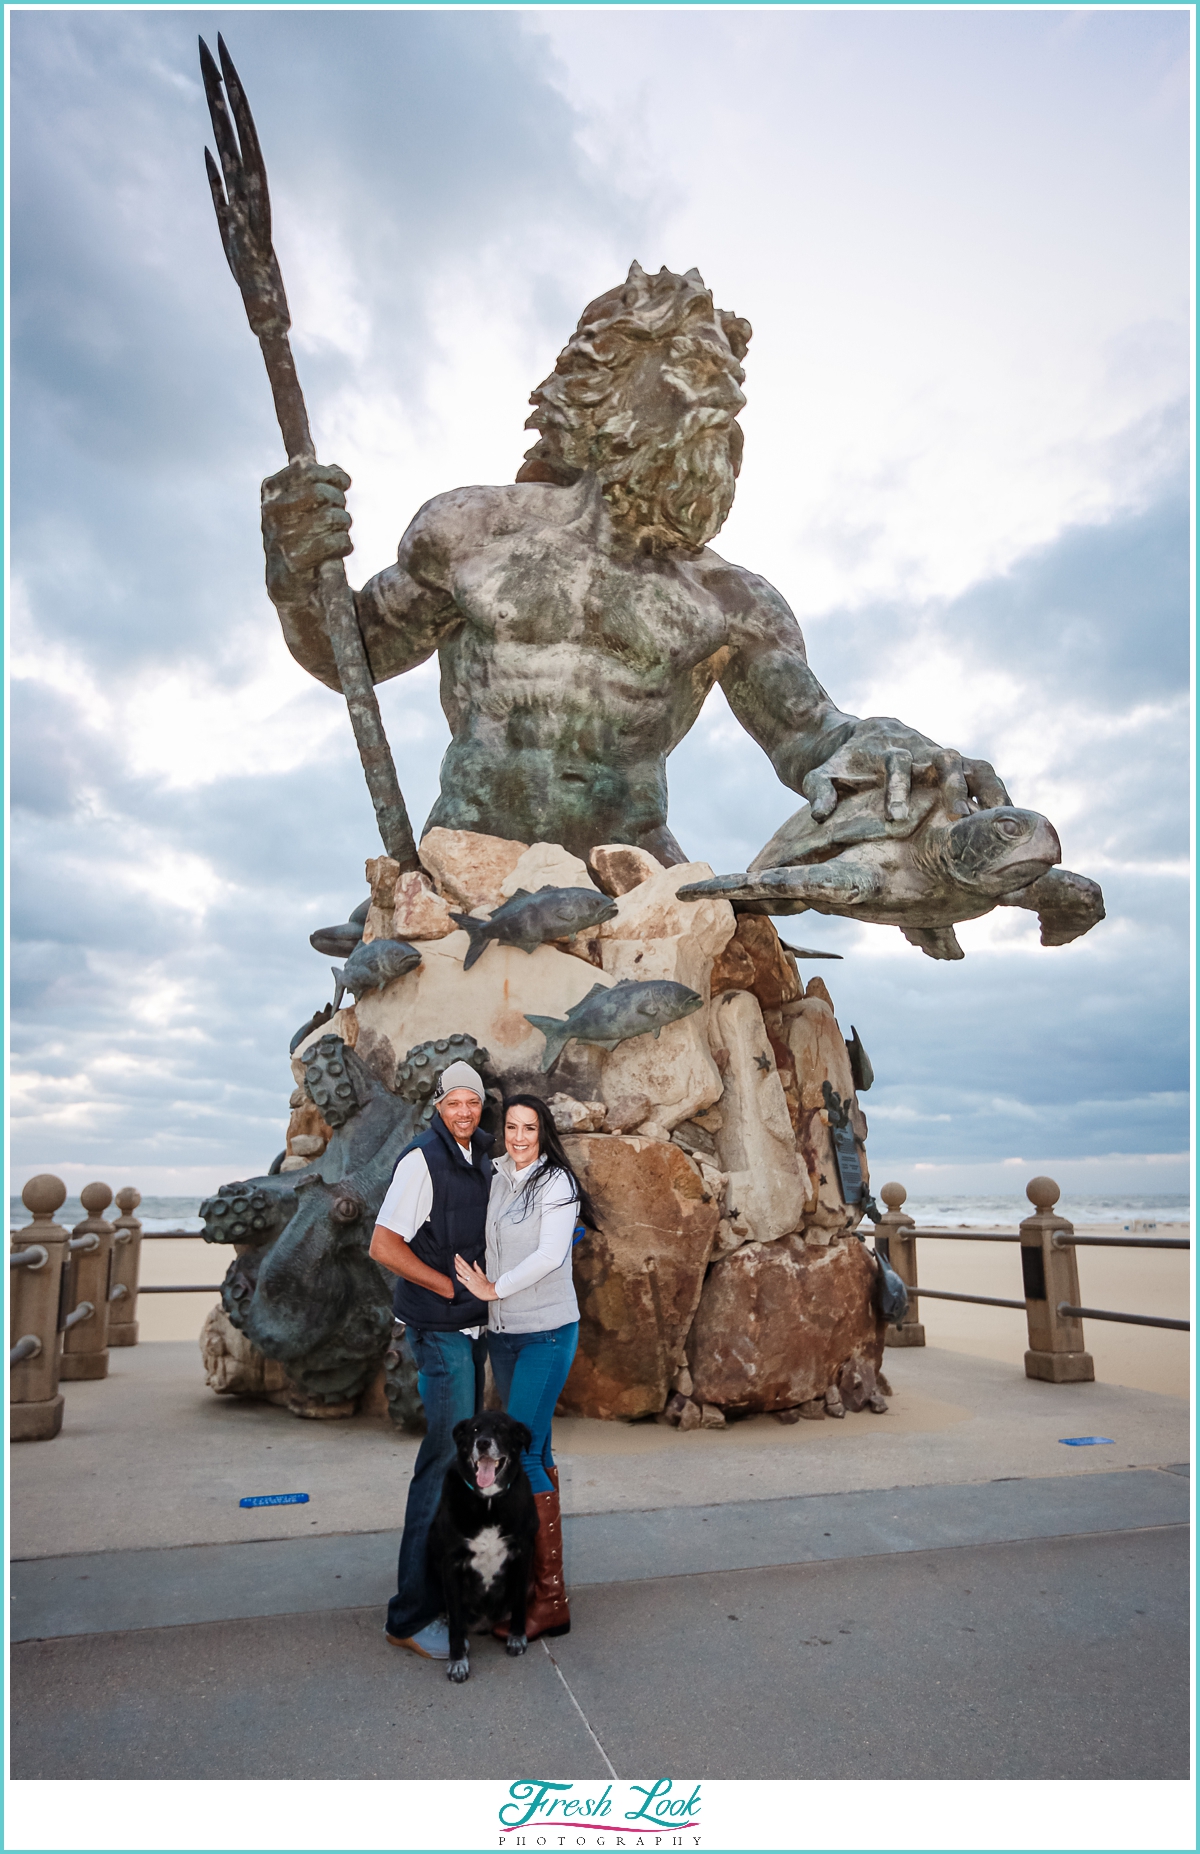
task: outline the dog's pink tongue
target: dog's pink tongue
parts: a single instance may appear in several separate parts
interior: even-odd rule
[[[481,1458],[476,1463],[476,1473],[477,1485],[481,1488],[489,1487],[494,1484],[496,1476],[496,1464],[493,1459]]]

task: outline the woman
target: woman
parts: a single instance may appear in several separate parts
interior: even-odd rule
[[[562,1567],[562,1542],[557,1477],[550,1445],[553,1413],[573,1361],[577,1345],[579,1314],[572,1278],[572,1244],[579,1223],[596,1228],[595,1210],[568,1161],[546,1103],[531,1095],[517,1095],[505,1103],[503,1123],[506,1152],[495,1162],[488,1207],[485,1258],[486,1272],[456,1256],[458,1281],[489,1306],[488,1348],[496,1384],[507,1412],[525,1424],[534,1439],[523,1459],[534,1493],[540,1522],[535,1547],[532,1599],[527,1614],[527,1636],[566,1634],[570,1625]]]

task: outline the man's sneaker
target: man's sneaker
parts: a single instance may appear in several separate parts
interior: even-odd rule
[[[390,1644],[406,1648],[426,1658],[444,1661],[449,1659],[449,1645],[448,1624],[446,1618],[438,1618],[408,1638],[398,1638],[385,1631],[386,1639]]]

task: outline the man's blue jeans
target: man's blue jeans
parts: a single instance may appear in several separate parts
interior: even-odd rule
[[[525,1333],[489,1331],[487,1342],[496,1385],[507,1413],[527,1425],[533,1438],[530,1450],[522,1456],[534,1494],[554,1491],[547,1469],[554,1465],[551,1449],[551,1429],[554,1410],[567,1378],[577,1349],[579,1326],[576,1322],[555,1329]]]
[[[409,1490],[398,1564],[398,1588],[387,1609],[387,1633],[402,1640],[411,1636],[445,1611],[442,1592],[428,1575],[426,1542],[439,1504],[445,1474],[457,1454],[451,1433],[456,1425],[482,1409],[486,1339],[473,1340],[463,1332],[408,1327],[406,1336],[418,1367],[418,1387],[424,1405],[428,1428],[417,1457]]]

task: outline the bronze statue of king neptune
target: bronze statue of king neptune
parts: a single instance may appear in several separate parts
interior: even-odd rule
[[[910,784],[936,785],[951,816],[1010,802],[991,765],[942,748],[898,719],[852,716],[837,709],[809,667],[800,626],[783,597],[764,579],[723,559],[709,547],[731,510],[742,451],[743,368],[752,329],[744,319],[716,308],[699,272],[647,274],[635,262],[625,282],[590,303],[550,375],[532,394],[528,426],[541,433],[511,485],[458,488],[436,496],[419,510],[399,542],[397,559],[353,595],[373,679],[379,684],[440,653],[442,704],[453,736],[441,767],[441,791],[426,825],[560,844],[582,857],[596,844],[623,842],[642,847],[667,865],[688,860],[668,828],[666,758],[693,725],[714,682],[786,786],[803,794],[820,822],[848,795],[882,787],[888,817],[905,818]],[[345,471],[301,458],[263,483],[262,512],[268,590],[296,661],[334,690],[340,685],[318,593],[320,567],[352,552]]]

